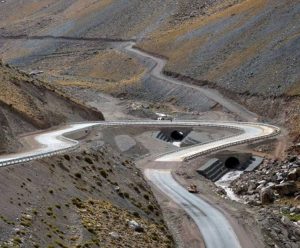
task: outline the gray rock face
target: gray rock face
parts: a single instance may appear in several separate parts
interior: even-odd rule
[[[133,220],[129,221],[128,220],[128,224],[129,228],[130,228],[137,232],[144,232],[144,228],[139,224],[137,222]]]

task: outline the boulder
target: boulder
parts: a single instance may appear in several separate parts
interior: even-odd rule
[[[300,212],[300,206],[298,206],[290,208],[290,212],[292,213],[299,214]]]
[[[144,232],[144,228],[139,224],[137,222],[133,220],[129,221],[128,220],[128,224],[129,228],[130,228],[137,232]]]
[[[110,232],[109,235],[114,238],[117,239],[121,238],[120,237],[120,235],[116,232]]]
[[[293,181],[286,181],[288,182],[284,182],[278,185],[277,185],[274,187],[276,191],[277,191],[280,196],[290,196],[295,195],[293,194],[297,192],[297,184]]]
[[[272,189],[268,187],[269,188],[263,188],[260,193],[260,200],[263,205],[273,203],[275,199],[274,194]]]
[[[292,170],[288,173],[287,178],[289,180],[296,181],[299,177],[300,179],[300,168],[296,168]]]
[[[283,216],[282,215],[281,222],[285,225],[291,224],[291,221],[287,218],[289,217]]]

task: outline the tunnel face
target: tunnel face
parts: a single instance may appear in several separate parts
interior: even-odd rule
[[[171,138],[176,141],[180,141],[183,140],[184,136],[182,132],[176,130],[171,133]]]
[[[237,158],[233,157],[229,157],[225,162],[225,166],[230,169],[236,169],[240,164],[240,162]]]

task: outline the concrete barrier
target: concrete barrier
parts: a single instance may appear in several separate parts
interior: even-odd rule
[[[92,128],[98,126],[108,127],[111,126],[128,126],[132,125],[139,126],[164,126],[181,127],[179,126],[188,127],[199,127],[203,126],[208,127],[215,127],[233,129],[238,130],[242,132],[243,128],[238,127],[234,126],[237,122],[223,122],[218,124],[210,123],[206,121],[144,121],[128,120],[130,121],[100,122],[88,122],[92,126],[83,128],[84,129]],[[42,153],[30,156],[26,156],[21,158],[15,159],[11,159],[0,162],[0,166],[5,166],[22,163],[38,159],[76,150],[79,146],[79,142],[66,137],[65,136],[73,132],[63,133],[64,136],[61,136],[57,139],[61,139],[70,143],[70,147],[59,149],[49,152]],[[184,160],[185,161],[189,160],[201,155],[227,147],[239,144],[250,142],[267,138],[280,134],[280,129],[272,125],[266,124],[259,124],[262,125],[267,126],[275,130],[272,134],[251,138],[240,141],[234,142],[216,147],[185,157]],[[256,123],[240,122],[237,124],[243,124],[247,125],[260,126]],[[176,149],[175,151],[171,151],[161,155],[160,156],[173,153],[178,151],[182,149]],[[236,136],[236,134],[223,138],[218,140],[222,140]],[[199,144],[193,145],[188,148],[199,146]],[[210,142],[201,143],[201,145],[212,142],[208,141]]]

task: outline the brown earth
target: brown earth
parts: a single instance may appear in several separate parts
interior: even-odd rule
[[[50,84],[35,80],[20,72],[6,66],[1,66],[0,81],[2,85],[0,116],[0,139],[3,152],[15,150],[22,146],[13,138],[20,133],[59,124],[68,121],[101,119],[98,113],[83,107],[80,102],[66,99],[66,95],[73,98],[74,92],[89,90],[88,97],[84,94],[76,98],[82,100],[93,99],[98,91],[132,98],[137,96],[160,103],[161,99],[151,98],[155,93],[146,90],[140,85],[150,85],[157,93],[165,85],[147,77],[146,68],[151,68],[152,64],[145,60],[138,60],[121,51],[121,44],[103,40],[103,38],[138,39],[138,47],[169,59],[165,73],[192,83],[214,88],[260,115],[260,120],[287,127],[292,138],[284,138],[275,152],[281,157],[285,155],[284,149],[292,142],[300,143],[299,59],[299,5],[298,1],[264,0],[197,0],[103,1],[53,0],[32,1],[11,0],[0,4],[0,55],[4,60],[28,72],[36,69],[44,71],[39,77]],[[58,222],[53,216],[59,216],[59,209],[55,205],[63,199],[69,202],[75,196],[75,203],[81,203],[90,211],[107,206],[102,200],[110,201],[114,205],[108,205],[114,210],[121,208],[133,211],[139,211],[128,203],[132,199],[118,198],[110,181],[107,187],[96,194],[84,190],[85,184],[71,172],[55,173],[50,175],[52,169],[51,164],[55,164],[54,170],[62,170],[59,165],[61,161],[68,166],[82,166],[82,161],[66,161],[61,157],[54,162],[50,159],[32,163],[28,172],[28,164],[4,169],[3,174],[2,192],[13,187],[9,192],[13,195],[18,194],[13,200],[22,206],[5,205],[10,199],[4,194],[3,226],[5,240],[14,239],[13,244],[28,241],[28,237],[33,233],[33,242],[41,242],[34,234],[42,229],[43,242],[42,247],[50,240],[54,245],[98,242],[96,235],[82,227],[78,209],[72,205],[72,212],[66,207],[67,224]],[[32,226],[26,227],[32,220],[25,215],[35,216],[29,204],[37,201],[26,189],[29,181],[22,187],[25,172],[32,176],[39,175],[42,179],[29,190],[41,196],[37,220],[37,229]],[[76,185],[53,200],[47,192],[49,185],[57,191],[66,183]],[[244,221],[243,214],[248,216],[247,212],[229,202],[227,206],[236,212],[236,218]],[[181,89],[182,95],[170,95],[168,105],[181,105],[178,99],[187,94]],[[254,238],[261,235],[254,232],[256,223],[249,214],[249,231],[253,229]],[[17,216],[25,225],[24,229],[13,231]],[[214,187],[206,186],[207,181],[200,179],[200,184],[205,192],[211,192]],[[95,182],[90,173],[82,169],[81,177],[89,177],[86,182]],[[121,185],[124,179],[119,173],[114,182]],[[149,215],[143,208],[140,213],[143,219]],[[174,223],[179,223],[184,214],[180,213]],[[194,109],[186,106],[193,103],[186,102],[185,108],[187,112]],[[94,207],[87,204],[90,198],[96,203]],[[130,196],[136,193],[131,189],[125,189]],[[263,227],[271,228],[273,219]],[[61,36],[76,38],[72,40],[58,38]],[[94,223],[92,216],[82,215]],[[62,232],[66,232],[67,238],[61,239]],[[195,173],[187,168],[183,173]],[[31,35],[41,37],[37,39],[30,39]],[[227,112],[220,108],[221,113],[227,116]],[[108,233],[97,230],[99,235]],[[82,40],[90,37],[97,40]],[[100,111],[102,104],[96,103]],[[8,208],[13,210],[10,217]],[[110,192],[117,197],[111,198]],[[17,184],[21,185],[20,193]],[[24,33],[26,38],[20,38]],[[129,173],[128,178],[134,177]],[[113,152],[109,151],[109,158]],[[52,227],[52,220],[56,226]],[[66,221],[61,213],[62,220]],[[262,213],[262,219],[266,216]],[[50,237],[44,237],[48,233]]]
[[[11,167],[2,168],[0,172],[2,198],[1,196],[0,223],[1,234],[0,239],[1,247],[73,247],[78,246],[95,247],[99,244],[104,247],[109,247],[116,242],[108,233],[117,231],[121,236],[121,243],[128,248],[135,239],[137,247],[142,244],[159,247],[172,247],[173,243],[164,224],[159,207],[140,171],[135,166],[132,161],[115,152],[110,148],[105,146],[97,149],[88,148],[82,151],[32,162]],[[145,230],[140,234],[135,232],[127,226],[127,219],[137,221]],[[104,214],[108,216],[106,222],[102,218]]]
[[[79,102],[75,102],[59,93],[52,87],[40,81],[39,81],[20,71],[7,65],[0,64],[0,104],[1,126],[1,141],[0,152],[6,152],[18,149],[17,141],[14,141],[15,136],[23,132],[30,131],[37,129],[44,129],[56,125],[72,121],[93,120],[103,120],[103,116],[101,112],[86,107]]]

